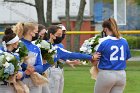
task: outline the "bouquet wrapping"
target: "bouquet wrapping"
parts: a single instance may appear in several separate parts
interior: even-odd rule
[[[99,44],[99,40],[101,37],[101,35],[97,35],[97,36],[90,38],[87,40],[85,40],[80,49],[80,52],[91,55],[95,52],[95,47]],[[96,80],[98,72],[98,70],[97,65],[93,65],[90,70],[91,78]],[[83,64],[86,64],[84,60]]]

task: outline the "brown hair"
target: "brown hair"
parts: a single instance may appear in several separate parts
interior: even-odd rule
[[[38,27],[38,33],[42,30],[47,28],[43,25],[41,24],[39,24]]]
[[[2,41],[5,41],[6,43],[16,37],[16,34],[12,32],[14,31],[10,28],[12,27],[9,27],[5,29],[4,35],[2,39]]]
[[[120,38],[120,33],[119,33],[117,24],[114,18],[109,18],[109,19],[104,21],[102,25],[103,28],[108,28],[111,32],[112,30],[113,35],[118,38]]]
[[[62,28],[56,25],[52,25],[48,27],[47,36],[48,40],[50,37],[50,33],[54,35],[57,31],[59,29],[60,29]]]
[[[4,32],[4,35],[6,35],[14,33],[10,26],[8,28],[7,26]]]

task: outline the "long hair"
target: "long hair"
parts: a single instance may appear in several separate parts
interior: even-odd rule
[[[13,26],[12,30],[14,31],[14,34],[15,32],[18,36],[20,32],[22,35],[25,35],[30,29],[31,31],[35,29],[36,28],[34,27],[39,25],[36,23],[31,22],[23,23],[20,22],[18,23],[14,26]]]
[[[102,25],[103,28],[108,28],[111,32],[112,30],[113,36],[115,36],[116,38],[120,38],[120,33],[119,33],[117,24],[114,18],[109,18],[109,19],[104,21]]]
[[[24,23],[18,22],[17,24],[12,27],[13,32],[17,34],[18,36],[20,32],[22,34],[23,34],[23,30],[24,28],[23,27]]]

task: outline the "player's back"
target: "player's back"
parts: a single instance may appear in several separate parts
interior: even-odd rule
[[[99,68],[103,69],[114,70],[121,70],[125,68],[126,68],[126,60],[130,57],[130,53],[129,48],[127,41],[123,38],[117,39],[116,37],[108,36],[102,39],[101,40],[101,41],[97,50],[97,51],[101,53],[101,55],[102,55],[100,59]]]

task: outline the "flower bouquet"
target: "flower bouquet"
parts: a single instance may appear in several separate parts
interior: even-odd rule
[[[20,67],[19,62],[16,58],[15,56],[10,53],[6,52],[2,52],[4,53],[1,53],[0,58],[0,80],[4,81],[9,79],[10,76],[13,75],[18,72],[18,71]]]
[[[19,41],[19,46],[17,50],[15,52],[19,54],[20,58],[20,61],[23,62],[27,60],[28,58],[28,52],[29,52],[25,45],[24,46],[23,42]]]
[[[94,49],[96,46],[97,45],[100,43],[98,42],[101,37],[100,35],[96,35],[95,37],[90,38],[87,40],[85,40],[80,49],[80,52],[87,54],[93,54],[95,51],[95,49]]]
[[[7,82],[10,84],[11,82],[13,84],[16,91],[19,91],[17,93],[30,93],[28,91],[26,92],[25,89],[28,90],[29,90],[28,86],[27,88],[25,84],[19,85],[19,81],[20,83],[21,81],[16,80],[16,74],[20,68],[19,62],[13,54],[6,52],[2,52],[0,56],[0,80],[4,82],[6,81]],[[25,86],[22,86],[23,85]]]
[[[48,60],[46,61],[50,64],[54,64],[54,57],[56,53],[56,48],[52,46],[52,44],[51,43],[44,40],[38,39],[37,40],[32,42],[32,43],[36,45],[40,48],[43,60]]]
[[[95,52],[95,47],[99,44],[99,40],[101,37],[101,35],[97,35],[94,37],[90,38],[87,40],[85,40],[80,49],[80,52],[83,53],[91,55]],[[91,77],[91,78],[96,80],[97,74],[98,74],[98,70],[97,65],[92,65],[94,66],[90,69]],[[84,60],[83,64],[86,64]]]

